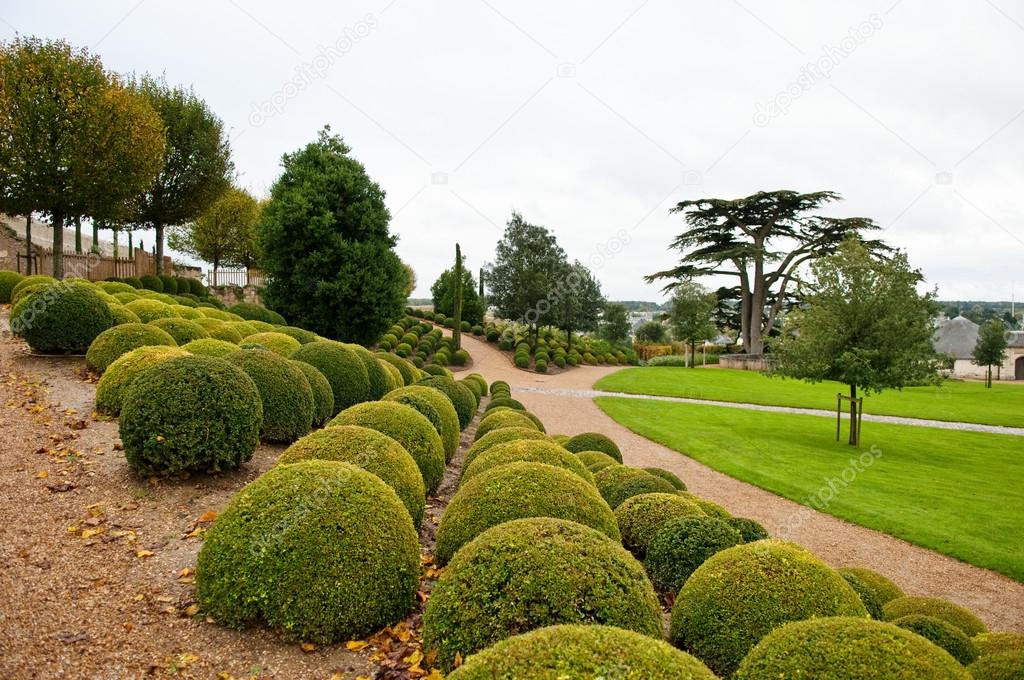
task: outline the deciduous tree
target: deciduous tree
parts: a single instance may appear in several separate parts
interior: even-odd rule
[[[555,290],[550,299],[552,304],[550,319],[552,323],[567,333],[567,342],[571,348],[573,332],[597,331],[599,318],[606,303],[600,284],[591,271],[578,260],[564,266],[563,272],[558,276]]]
[[[639,326],[635,333],[636,342],[647,343],[664,343],[668,337],[668,332],[664,324],[658,321],[651,320],[644,323]]]
[[[716,293],[710,292],[698,283],[691,280],[685,280],[675,286],[670,311],[669,322],[676,340],[687,343],[690,348],[690,366],[695,368],[696,344],[714,338],[718,330],[714,322],[714,313],[719,300]]]
[[[434,310],[449,316],[454,316],[454,301],[455,297],[454,286],[454,270],[450,268],[441,273],[441,274],[431,287],[431,291]],[[469,270],[464,269],[462,276],[462,319],[473,325],[482,323],[483,310],[477,290],[474,278]]]
[[[168,236],[168,244],[175,250],[192,255],[212,264],[214,274],[222,264],[248,266],[253,258],[251,250],[260,216],[261,204],[244,189],[232,187],[223,194],[201,215],[193,223],[171,227]],[[212,280],[211,285],[217,285],[217,280]]]
[[[599,336],[613,345],[620,345],[628,342],[630,330],[627,307],[618,303],[607,303],[604,308],[598,331]]]
[[[1008,344],[1008,333],[1005,325],[1000,319],[992,319],[981,325],[977,342],[973,352],[973,360],[977,365],[986,367],[986,388],[992,388],[992,367],[1003,363],[1007,359],[1006,351]]]

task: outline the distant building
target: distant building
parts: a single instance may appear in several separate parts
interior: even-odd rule
[[[984,378],[987,368],[974,363],[972,356],[979,334],[979,325],[962,316],[940,322],[933,337],[933,346],[936,352],[954,357],[953,375],[957,377],[974,378]],[[1024,380],[1024,331],[1010,331],[1009,336],[1006,361],[994,371],[994,376],[1001,380]]]

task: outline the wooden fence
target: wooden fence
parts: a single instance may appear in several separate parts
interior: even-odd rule
[[[207,275],[207,285],[212,286],[217,286],[260,287],[265,285],[267,278],[264,272],[258,269],[252,268],[248,269],[224,269],[208,270]]]
[[[81,278],[96,281],[104,280],[111,277],[140,277],[144,275],[156,273],[156,261],[154,256],[141,250],[136,250],[131,258],[106,256],[92,253],[63,252],[63,266],[65,278]],[[51,274],[53,269],[53,255],[52,250],[36,246],[30,260],[23,252],[16,255],[16,264],[18,273],[27,274],[31,264],[31,274]],[[164,271],[169,274],[174,272],[171,257],[164,256]]]

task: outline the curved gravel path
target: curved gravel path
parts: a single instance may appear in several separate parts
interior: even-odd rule
[[[796,503],[716,471],[688,457],[638,435],[606,416],[590,397],[599,395],[591,389],[596,381],[619,367],[580,367],[560,373],[543,375],[515,369],[507,355],[485,342],[464,334],[462,342],[473,358],[472,370],[482,373],[488,381],[507,380],[518,399],[542,420],[550,433],[576,434],[587,431],[600,431],[612,437],[621,446],[626,464],[634,466],[656,466],[671,470],[683,478],[692,491],[726,507],[732,513],[760,521],[772,535],[801,544],[834,566],[864,566],[890,577],[908,593],[948,598],[975,611],[991,629],[1024,632],[1024,585],[990,570],[982,569],[876,531],[861,527]]]

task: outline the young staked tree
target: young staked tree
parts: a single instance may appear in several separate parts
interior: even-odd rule
[[[628,310],[624,304],[608,302],[604,305],[602,318],[599,324],[598,333],[600,337],[613,345],[622,345],[628,342],[631,328],[628,317]]]
[[[193,222],[230,187],[233,170],[228,142],[222,122],[192,90],[181,87],[170,87],[164,80],[145,76],[132,84],[133,89],[147,100],[163,121],[167,139],[162,170],[150,188],[137,200],[133,220],[139,227],[155,229],[154,250],[157,274],[163,274],[164,237],[165,227]]]
[[[675,287],[669,317],[669,324],[676,340],[689,344],[690,368],[696,367],[696,344],[714,338],[718,330],[714,322],[714,316],[719,299],[715,292],[710,292],[697,282],[690,280],[683,280]]]
[[[639,326],[635,334],[636,341],[642,343],[652,343],[656,344],[665,343],[668,338],[668,332],[664,324],[658,321],[651,320],[646,322]]]
[[[1007,359],[1006,351],[1008,344],[1008,332],[1004,323],[999,319],[992,319],[981,325],[977,342],[972,354],[974,363],[986,367],[986,388],[992,388],[992,367],[1003,363]]]
[[[449,268],[440,274],[431,287],[431,292],[434,311],[439,312],[451,317],[455,316],[455,288],[454,283],[455,277],[454,268]],[[475,281],[471,272],[463,266],[462,279],[462,301],[461,318],[472,325],[481,324],[483,315],[483,308],[479,298]]]
[[[556,289],[551,299],[552,304],[550,321],[567,334],[567,343],[571,348],[574,332],[597,331],[599,318],[606,303],[599,282],[588,268],[577,260],[570,264],[566,264],[557,279]]]
[[[757,192],[741,199],[727,200],[713,198],[683,201],[672,208],[672,213],[682,213],[689,228],[675,238],[670,246],[683,253],[680,264],[672,269],[655,273],[644,278],[649,282],[666,279],[675,281],[708,275],[735,276],[740,287],[740,330],[745,352],[760,355],[764,349],[764,339],[773,327],[787,299],[787,293],[804,264],[832,252],[847,236],[878,228],[871,220],[866,218],[834,218],[811,214],[823,205],[841,199],[837,193],[826,191],[803,194],[792,191]],[[865,241],[870,249],[885,248],[880,242]],[[670,290],[677,284],[671,283],[665,289]]]
[[[935,315],[939,309],[933,293],[919,294],[916,287],[924,280],[920,271],[911,268],[904,253],[896,252],[889,256],[873,254],[864,244],[852,238],[843,242],[834,254],[818,260],[811,265],[813,280],[807,283],[802,306],[787,316],[782,337],[775,348],[778,374],[813,382],[833,380],[847,385],[850,399],[850,445],[859,445],[857,399],[859,394],[870,394],[939,380],[939,362],[932,345]]]
[[[222,264],[248,266],[253,258],[251,250],[261,211],[261,204],[244,189],[232,187],[219,197],[206,211],[190,224],[173,226],[168,233],[168,245],[175,250],[191,255],[212,264],[214,275]],[[216,278],[209,283],[217,286]]]
[[[283,155],[283,172],[271,189],[271,200],[264,210],[257,230],[263,268],[269,278],[263,293],[268,306],[298,325],[332,339],[368,345],[376,342],[384,331],[403,315],[408,279],[406,268],[393,250],[397,239],[389,230],[390,214],[385,203],[385,192],[369,178],[363,165],[349,155],[350,148],[326,126],[314,141],[298,151]]]
[[[53,229],[53,276],[63,278],[64,221],[85,215],[98,219],[115,219],[124,215],[129,201],[150,187],[162,165],[165,140],[161,119],[147,101],[139,97],[105,71],[99,59],[85,50],[76,50],[64,41],[44,41],[37,38],[17,38],[0,46],[0,205],[5,210],[28,214],[34,211],[49,215]]]
[[[455,253],[455,260],[454,271],[452,279],[454,287],[453,296],[453,317],[454,321],[453,330],[453,343],[455,350],[461,349],[461,330],[463,299],[463,265],[460,245],[456,242]]]

